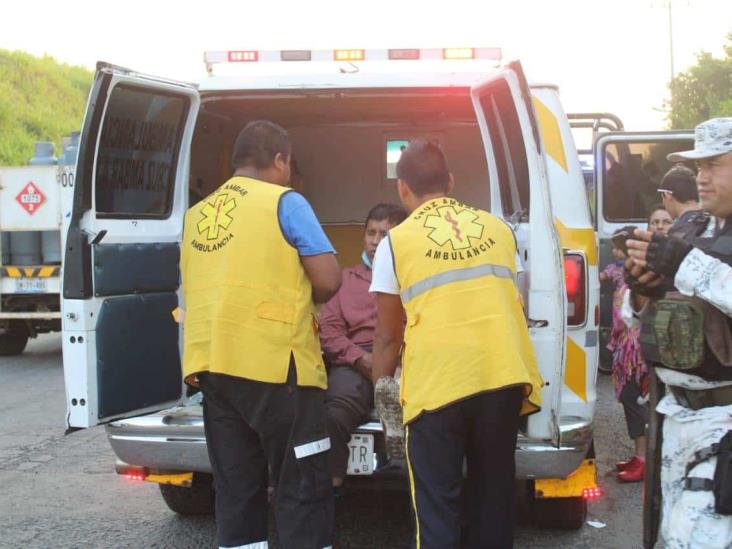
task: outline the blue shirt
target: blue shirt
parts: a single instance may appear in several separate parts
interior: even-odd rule
[[[312,208],[306,199],[299,193],[291,191],[281,196],[278,209],[278,217],[281,228],[286,240],[297,249],[300,256],[312,256],[327,253],[336,253],[333,247],[322,228]]]

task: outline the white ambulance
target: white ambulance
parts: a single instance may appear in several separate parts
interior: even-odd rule
[[[445,152],[456,181],[455,198],[503,217],[515,228],[528,282],[526,298],[530,331],[544,381],[541,411],[524,419],[517,444],[517,476],[542,519],[574,528],[583,524],[587,499],[597,495],[592,445],[598,346],[598,253],[581,168],[557,88],[548,84],[528,85],[518,62],[500,66],[500,50],[492,48],[211,52],[204,55],[209,75],[197,85],[157,78],[104,63],[98,65],[82,131],[73,207],[67,238],[63,287],[63,348],[69,429],[106,424],[120,473],[157,482],[170,508],[183,514],[211,511],[211,480],[199,399],[187,397],[181,378],[179,326],[172,319],[179,287],[178,261],[184,213],[191,200],[204,198],[231,175],[230,160],[233,141],[246,121],[269,119],[287,128],[292,142],[297,187],[313,205],[344,266],[355,263],[361,253],[363,221],[369,208],[379,201],[397,202],[394,167],[402,145],[419,136],[436,141]],[[375,417],[355,431],[350,469],[354,482],[377,482],[385,458],[381,426]]]

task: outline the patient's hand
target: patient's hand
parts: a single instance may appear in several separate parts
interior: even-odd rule
[[[363,356],[356,360],[353,366],[360,374],[370,381],[373,363],[373,355],[369,352],[365,352]]]

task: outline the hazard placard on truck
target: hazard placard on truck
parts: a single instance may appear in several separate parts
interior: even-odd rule
[[[51,157],[46,165],[36,165],[0,168],[0,306],[0,355],[15,355],[23,351],[29,339],[43,333],[61,331],[61,309],[60,296],[62,261],[65,233],[62,229],[64,205],[69,209],[71,197],[69,183],[74,166],[55,164],[55,158]]]

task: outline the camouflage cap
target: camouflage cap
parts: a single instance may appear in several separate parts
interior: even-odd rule
[[[682,151],[669,154],[666,158],[672,162],[679,162],[687,160],[693,160],[709,158],[732,152],[732,117],[711,119],[700,124],[695,129],[695,138],[694,149],[689,151]]]

